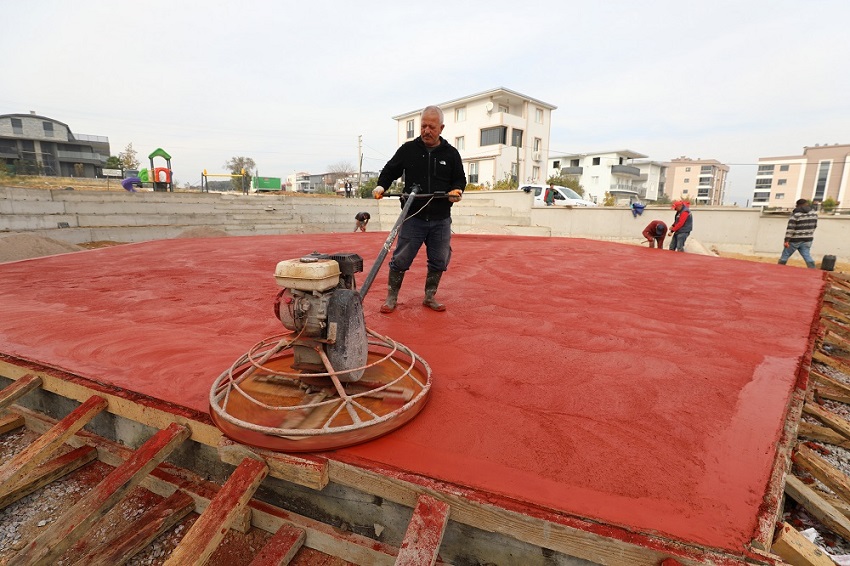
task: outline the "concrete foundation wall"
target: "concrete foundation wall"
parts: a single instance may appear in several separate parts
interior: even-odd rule
[[[214,193],[189,193],[45,190],[0,187],[0,232],[32,232],[71,243],[107,240],[130,242],[175,237],[188,228],[206,226],[218,228],[232,235],[248,235],[354,231],[354,214],[366,210],[372,217],[368,230],[387,231],[393,227],[401,211],[398,199],[345,199],[331,196],[311,198],[289,194],[225,195]],[[453,230],[457,233],[479,233],[588,238],[636,244],[642,242],[641,231],[651,220],[659,219],[671,224],[676,213],[667,206],[647,207],[642,216],[634,217],[629,209],[622,207],[569,208],[565,207],[532,207],[532,194],[518,191],[469,191],[453,210]],[[759,209],[695,207],[692,239],[707,247],[723,252],[779,256],[788,216],[764,214]],[[815,257],[831,254],[845,261],[850,257],[850,216],[821,215],[812,250]]]

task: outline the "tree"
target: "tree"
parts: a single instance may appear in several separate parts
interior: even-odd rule
[[[352,166],[350,162],[340,161],[328,166],[328,172],[330,177],[331,183],[335,188],[338,181],[352,176],[358,171]]]
[[[132,142],[129,142],[124,151],[119,154],[118,158],[123,169],[138,169],[140,162],[137,157],[137,152],[133,148]]]
[[[576,177],[568,176],[556,176],[552,175],[547,181],[547,185],[552,184],[570,188],[583,197],[585,193],[584,189],[581,185]]]
[[[241,175],[244,170],[246,179],[244,179],[245,187],[250,187],[252,178],[252,171],[256,171],[256,165],[253,159],[249,157],[238,156],[232,158],[224,164],[224,168],[230,171],[230,175]],[[243,191],[243,179],[234,176],[231,180],[231,185],[235,191]]]
[[[121,169],[122,165],[119,157],[115,156],[110,156],[106,162],[105,168],[110,169]]]

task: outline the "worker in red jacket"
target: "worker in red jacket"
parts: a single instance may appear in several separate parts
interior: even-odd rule
[[[667,233],[667,226],[662,220],[654,220],[645,227],[642,233],[643,237],[647,240],[650,248],[655,248],[657,243],[657,249],[663,249],[664,240]]]
[[[693,224],[693,217],[690,211],[688,202],[679,200],[673,203],[672,207],[676,210],[674,222],[670,229],[671,242],[669,249],[672,251],[684,252],[684,248],[685,242],[692,230]]]

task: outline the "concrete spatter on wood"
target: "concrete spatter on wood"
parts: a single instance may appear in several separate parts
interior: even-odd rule
[[[420,256],[402,287],[398,309],[391,317],[377,314],[385,289],[381,275],[364,303],[368,325],[411,346],[434,368],[433,399],[418,418],[390,436],[343,451],[369,461],[578,516],[737,553],[753,536],[788,402],[809,344],[823,286],[822,273],[582,240],[460,235],[454,239],[452,264],[439,292],[449,311],[430,313],[420,307],[426,267]],[[270,306],[277,289],[271,274],[277,261],[316,251],[360,253],[368,270],[386,234],[368,233],[356,238],[336,234],[159,241],[0,266],[0,332],[0,352],[37,360],[195,410],[205,410],[209,383],[259,338],[280,332]]]

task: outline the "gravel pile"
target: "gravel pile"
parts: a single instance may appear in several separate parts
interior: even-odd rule
[[[74,244],[58,241],[53,239],[26,233],[12,233],[0,235],[0,263],[71,252],[80,251],[84,248]]]

